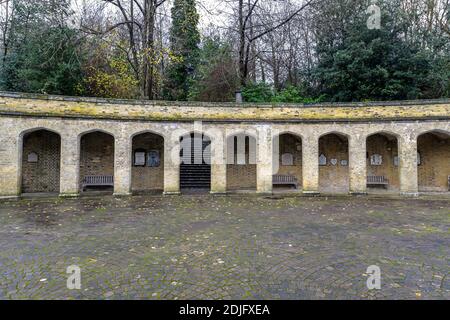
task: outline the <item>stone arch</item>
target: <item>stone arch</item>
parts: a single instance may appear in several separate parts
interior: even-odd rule
[[[341,131],[335,130],[331,130],[333,131],[330,131],[323,133],[319,135],[319,139],[325,136],[332,135],[340,136],[341,137],[345,137],[346,139],[350,139],[351,137],[350,135]]]
[[[147,129],[143,129],[145,130],[142,130],[135,132],[130,135],[130,141],[132,142],[133,139],[137,136],[148,133],[151,134],[153,134],[159,136],[164,139],[165,142],[166,140],[166,134],[157,130]]]
[[[319,145],[319,191],[326,193],[341,193],[349,191],[349,135],[335,131],[331,131],[320,136],[318,141]]]
[[[400,174],[399,147],[400,135],[394,132],[386,130],[381,130],[369,134],[366,138],[366,164],[368,180],[368,192],[372,192],[384,190],[394,191],[398,191],[400,187]],[[382,184],[376,179],[381,179]]]
[[[291,176],[297,179],[298,188],[301,189],[302,183],[302,142],[303,140],[301,135],[288,131],[283,131],[273,136],[273,169],[274,174]],[[278,185],[274,182],[274,188],[292,188],[294,185]]]
[[[367,134],[366,139],[372,136],[379,134],[383,135],[387,135],[397,138],[395,139],[400,139],[402,135],[394,131],[388,130],[378,130]]]
[[[96,132],[101,133],[103,133],[113,137],[115,141],[116,137],[117,136],[113,133],[107,130],[102,129],[98,128],[93,128],[79,133],[78,136],[78,141],[80,142],[82,137],[88,134]]]
[[[227,190],[231,191],[238,190],[256,190],[257,186],[257,139],[251,130],[239,130],[228,134],[226,138],[227,184]]]
[[[115,136],[111,133],[105,130],[99,129],[92,129],[79,134],[78,134],[80,158],[80,166],[79,173],[80,177],[79,182],[80,191],[95,190],[107,190],[112,192],[114,188],[110,181],[110,179],[114,180]],[[100,184],[86,185],[87,179],[92,176],[99,177],[104,177],[108,181],[104,185]]]
[[[61,148],[61,136],[57,131],[43,127],[38,127],[22,131],[19,136],[20,144],[19,160],[20,172],[20,179],[21,193],[58,193],[60,184]]]
[[[428,130],[420,133],[417,137],[418,165],[418,189],[422,192],[439,192],[450,191],[449,179],[450,175],[450,132],[445,130],[436,129],[434,130]]]
[[[148,129],[140,132],[136,133],[131,136],[132,153],[131,186],[132,193],[151,192],[159,192],[163,190],[164,186],[164,146],[165,140],[164,136]]]

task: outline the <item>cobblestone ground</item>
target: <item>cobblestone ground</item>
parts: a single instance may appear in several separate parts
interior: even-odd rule
[[[140,196],[118,199],[108,196],[99,198],[28,200],[0,203],[0,299],[284,299],[450,299],[450,263],[450,200],[350,198],[267,197],[242,195],[226,196],[194,195],[169,197],[157,196]],[[379,265],[382,273],[382,289],[369,291],[366,286],[366,270],[369,265]],[[66,267],[77,264],[81,269],[82,290],[68,290],[66,286]]]

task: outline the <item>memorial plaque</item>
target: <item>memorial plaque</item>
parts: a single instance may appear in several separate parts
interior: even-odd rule
[[[375,154],[370,157],[370,161],[371,165],[375,166],[379,166],[382,165],[382,156],[378,154]]]
[[[338,162],[338,160],[336,159],[331,159],[330,161],[331,165],[336,166]]]
[[[399,165],[399,157],[397,156],[395,156],[393,160],[395,168],[396,167],[400,166]]]
[[[134,165],[137,166],[144,166],[146,162],[145,155],[146,157],[146,153],[142,151],[138,151],[136,152],[135,153],[135,158]]]
[[[348,166],[348,161],[346,160],[341,160],[340,162],[341,166]]]
[[[319,157],[319,165],[321,166],[325,166],[327,163],[327,159],[325,155],[323,154],[322,153]]]
[[[148,152],[148,157],[147,166],[150,167],[159,167],[160,165],[160,155],[158,150],[152,150]]]
[[[289,153],[286,153],[282,155],[282,157],[281,161],[283,166],[290,166],[294,165],[293,155]]]
[[[37,163],[38,161],[38,155],[36,153],[32,152],[33,153],[29,153],[27,159],[28,162],[31,163]]]

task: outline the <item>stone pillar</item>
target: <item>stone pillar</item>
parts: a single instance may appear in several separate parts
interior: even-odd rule
[[[367,182],[366,159],[366,137],[364,136],[356,135],[349,138],[349,171],[350,193],[353,194],[367,194]]]
[[[61,136],[61,153],[60,176],[60,196],[65,197],[71,197],[79,195],[79,179],[80,157],[80,142],[76,133],[69,133]]]
[[[257,193],[268,194],[272,194],[273,184],[273,155],[272,134],[270,126],[264,126],[258,128],[257,144],[257,158]]]
[[[17,198],[20,194],[21,176],[20,172],[22,157],[21,158],[22,150],[22,139],[18,137],[12,128],[9,130],[5,129],[2,133],[2,137],[0,137],[0,198]]]
[[[115,137],[114,160],[114,195],[119,196],[126,196],[131,194],[131,176],[132,154],[131,137],[130,137],[124,133],[123,135]]]
[[[418,180],[417,157],[417,140],[415,135],[407,136],[403,136],[399,139],[399,159],[400,181],[400,190],[401,194],[411,196],[418,196]]]
[[[319,155],[319,139],[316,135],[310,136],[305,136],[302,142],[302,162],[303,166],[302,170],[303,180],[303,193],[310,194],[319,194],[319,165],[318,161]]]
[[[224,136],[222,132],[217,132],[213,137],[211,148],[211,193],[216,194],[222,194],[226,193],[226,188],[227,184],[226,177],[227,161],[226,163],[227,156],[227,152],[225,140]]]
[[[179,137],[165,137],[164,144],[164,194],[168,195],[173,194],[180,194],[180,144]]]

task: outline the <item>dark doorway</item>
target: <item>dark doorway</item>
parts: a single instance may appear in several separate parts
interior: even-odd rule
[[[180,186],[183,191],[209,191],[211,187],[211,141],[209,137],[199,133],[192,133],[182,137],[180,141],[181,147],[180,155],[181,159],[180,172]]]

